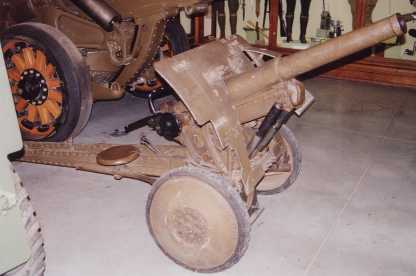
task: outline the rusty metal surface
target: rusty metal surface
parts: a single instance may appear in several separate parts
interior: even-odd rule
[[[183,166],[187,163],[187,153],[185,148],[178,146],[158,146],[159,153],[157,154],[142,145],[132,145],[140,150],[140,156],[136,159],[128,164],[117,166],[103,166],[98,164],[96,160],[99,153],[118,145],[110,144],[81,144],[59,143],[35,142],[24,142],[25,155],[19,160],[23,162],[37,163],[41,164],[74,168],[85,171],[101,173],[115,176],[117,178],[123,177],[136,179],[144,181],[148,183],[153,183],[155,176],[159,176],[168,170]]]
[[[210,43],[186,52],[171,59],[164,60],[155,64],[156,71],[165,79],[181,98],[196,121],[200,125],[211,122],[219,139],[219,143],[222,149],[229,147],[234,150],[241,169],[241,177],[247,194],[254,198],[255,185],[262,176],[261,168],[251,166],[246,147],[246,141],[242,139],[244,137],[243,130],[234,106],[227,95],[226,79],[248,71],[254,66],[244,53],[245,42],[237,37],[231,40],[222,40]]]
[[[133,22],[124,21],[117,23],[112,23],[113,27],[106,30],[95,22],[85,13],[73,4],[71,0],[0,0],[0,16],[0,33],[13,24],[30,21],[35,21],[47,24],[56,28],[62,32],[82,51],[85,61],[90,67],[90,72],[93,82],[101,86],[96,86],[100,91],[94,94],[96,100],[116,99],[120,97],[119,93],[114,94],[111,89],[104,86],[115,82],[122,87],[127,87],[142,75],[145,69],[151,66],[164,34],[166,20],[177,15],[181,8],[191,8],[195,5],[200,5],[206,2],[201,0],[160,0],[152,1],[138,0],[134,1],[124,0],[105,1],[118,13],[124,18],[131,18]],[[119,54],[123,48],[126,53]]]
[[[238,183],[242,183],[249,207],[252,203],[255,187],[263,176],[268,163],[274,158],[266,152],[251,160],[248,155],[244,124],[260,119],[265,116],[272,105],[277,103],[279,107],[287,112],[302,111],[306,110],[305,101],[308,95],[307,105],[314,101],[306,91],[303,84],[293,78],[298,75],[368,47],[389,38],[404,33],[400,16],[392,16],[373,25],[359,30],[288,57],[284,57],[262,50],[253,49],[239,37],[235,37],[230,40],[222,40],[213,42],[166,60],[156,63],[155,67],[159,74],[167,81],[180,97],[184,105],[195,121],[188,118],[180,139],[197,157],[198,162],[207,162],[222,173],[230,175]],[[275,58],[265,62],[264,56]]]
[[[171,59],[167,59],[156,63],[155,67],[157,71],[170,85],[181,98],[194,117],[197,123],[201,125],[211,120],[216,121],[216,119],[224,118],[227,112],[232,113],[231,106],[224,102],[227,93],[225,83],[226,79],[249,71],[253,66],[249,60],[244,54],[244,45],[240,43],[241,39],[237,38],[230,40],[223,40],[212,42],[181,54]],[[223,122],[214,122],[214,124],[221,125]]]
[[[112,147],[111,147],[101,152],[97,155],[96,160],[99,165],[108,166],[113,166],[124,165],[130,163],[135,160],[140,156],[140,151],[136,146],[130,145],[121,145]]]

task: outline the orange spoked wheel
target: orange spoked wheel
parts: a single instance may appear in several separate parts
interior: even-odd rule
[[[55,132],[57,126],[63,110],[64,92],[64,84],[60,78],[55,66],[51,64],[43,50],[35,48],[34,46],[22,40],[16,40],[14,39],[7,42],[3,48],[3,53],[5,54],[7,62],[7,69],[14,100],[20,128],[24,137],[33,140],[45,139]]]
[[[35,140],[62,141],[77,135],[86,123],[91,110],[92,100],[87,68],[77,48],[67,37],[56,29],[46,25],[37,23],[26,23],[16,25],[7,30],[2,37],[2,48],[5,60],[16,111],[22,135],[25,140]]]

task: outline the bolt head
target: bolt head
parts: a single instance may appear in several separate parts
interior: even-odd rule
[[[40,105],[42,104],[42,101],[37,101],[37,104]]]
[[[42,96],[42,100],[45,100],[47,97],[46,96]]]
[[[43,88],[43,91],[46,92],[49,90],[47,88]]]
[[[24,71],[24,75],[28,75],[28,72],[26,71]]]
[[[41,80],[41,83],[44,84],[45,82],[45,80]]]
[[[30,72],[29,70],[30,74],[34,74],[34,70],[30,70]]]
[[[38,73],[36,73],[36,77],[40,77],[40,74]]]

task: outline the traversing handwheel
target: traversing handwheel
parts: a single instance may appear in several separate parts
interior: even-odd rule
[[[88,70],[77,48],[67,37],[55,28],[39,23],[23,23],[11,27],[2,35],[2,48],[7,68],[9,79],[19,123],[24,140],[36,140],[63,141],[78,134],[87,122],[91,111],[92,103]]]
[[[146,211],[148,227],[157,244],[166,255],[177,263],[191,270],[201,272],[215,272],[223,270],[235,264],[244,254],[248,245],[250,224],[247,210],[238,192],[234,190],[231,181],[221,176],[204,169],[193,167],[183,167],[172,171],[159,178],[153,187],[148,199]]]

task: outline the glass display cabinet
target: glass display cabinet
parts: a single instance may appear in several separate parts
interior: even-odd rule
[[[211,8],[202,21],[195,21],[201,37],[198,41],[205,41],[230,35],[236,33],[247,39],[250,43],[276,50],[286,55],[303,50],[376,21],[396,13],[408,13],[416,10],[416,0],[225,0],[214,0]],[[416,29],[416,23],[410,24],[409,33],[399,39],[385,41],[377,46],[316,70],[313,74],[333,78],[362,81],[386,85],[410,87],[416,87]]]
[[[277,50],[286,54],[308,48],[316,44],[361,27],[393,14],[398,13],[408,13],[416,10],[414,0],[306,0],[270,0],[270,12],[263,15],[269,15],[268,47],[273,50]],[[416,24],[410,24],[409,32],[405,36],[384,42],[374,47],[322,68],[313,73],[328,77],[369,82],[387,85],[410,87],[416,87],[416,30],[412,30]]]

